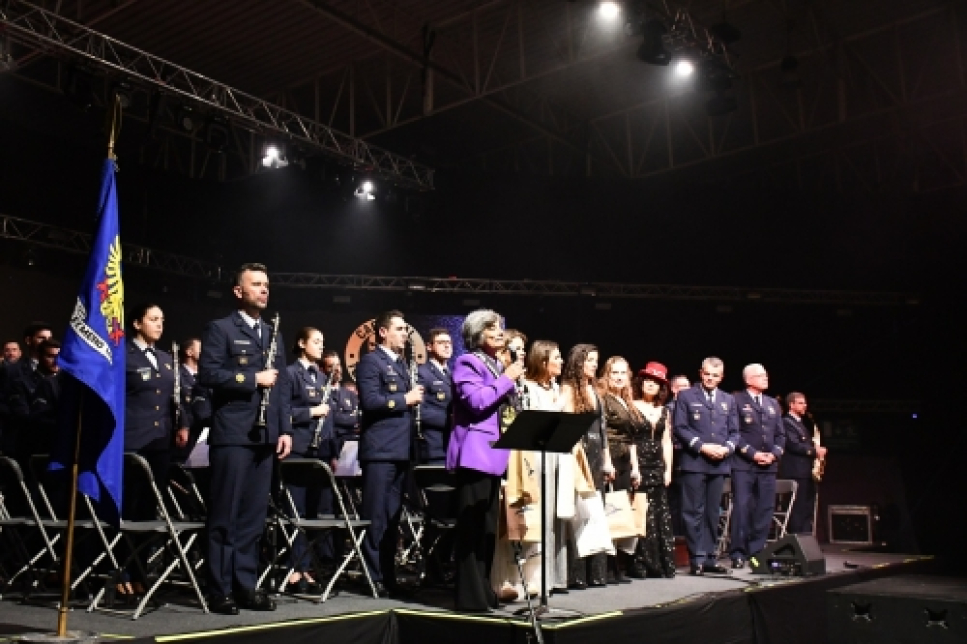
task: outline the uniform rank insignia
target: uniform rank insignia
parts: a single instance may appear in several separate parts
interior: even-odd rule
[[[139,368],[138,371],[143,380],[146,381],[150,380],[151,376],[151,368]]]
[[[247,365],[248,363],[248,358],[244,356],[238,358],[240,359],[238,360],[240,365]]]
[[[387,402],[389,408],[391,409],[395,407],[395,401],[393,400],[389,400],[388,403]]]
[[[701,419],[701,415],[699,412],[695,412],[693,416],[693,417],[695,420],[699,420]]]
[[[307,387],[308,393],[310,397],[314,397],[317,395],[317,391],[312,387]]]
[[[768,407],[768,413],[771,415],[775,415],[775,411],[773,407],[769,406],[771,407]]]
[[[439,391],[438,393],[437,391],[437,396],[438,400],[442,401],[445,400],[445,394],[443,391]]]
[[[241,383],[245,381],[245,377],[244,374],[238,373],[235,378],[236,382]]]
[[[390,392],[395,392],[397,391],[397,387],[396,383],[389,383],[388,388]]]
[[[723,402],[721,405],[723,411],[727,411],[728,407],[727,403]]]
[[[172,368],[170,364],[166,363],[165,362],[165,367],[169,370],[173,369]]]

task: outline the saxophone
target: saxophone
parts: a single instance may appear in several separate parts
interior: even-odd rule
[[[822,481],[824,474],[826,462],[824,457],[822,458],[818,457],[814,461],[812,471],[812,477],[817,483]],[[816,447],[821,446],[821,433],[818,425],[814,420],[813,429],[813,442]],[[812,419],[811,414],[810,417]]]
[[[264,369],[271,369],[275,361],[278,348],[279,314],[277,313],[273,316],[271,340],[265,358]],[[257,423],[258,427],[267,427],[267,410],[269,403],[271,388],[263,388],[261,392],[261,398]]]
[[[173,400],[175,408],[175,430],[180,429],[181,421],[181,381],[179,359],[179,346],[176,342],[172,342],[172,354],[174,377],[174,383]]]

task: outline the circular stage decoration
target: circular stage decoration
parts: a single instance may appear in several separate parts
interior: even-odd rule
[[[362,356],[376,349],[376,341],[375,318],[372,318],[357,327],[350,336],[347,342],[344,355],[345,372],[354,380],[356,368]],[[413,354],[418,364],[422,364],[427,360],[425,344],[421,334],[411,325],[407,323],[406,328],[408,340],[412,347]],[[406,354],[407,359],[411,358],[408,347]]]

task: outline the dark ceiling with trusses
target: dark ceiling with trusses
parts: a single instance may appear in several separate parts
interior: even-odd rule
[[[38,0],[37,4],[85,27],[431,168],[466,167],[539,174],[638,178],[658,176],[687,168],[711,176],[766,170],[801,186],[841,180],[864,186],[901,184],[923,192],[960,185],[967,181],[965,51],[967,3],[938,0],[656,0],[622,3],[617,19],[601,18],[597,2],[552,0],[167,0],[158,3],[145,0]],[[701,71],[687,79],[677,78],[673,68],[647,64],[635,56],[643,36],[626,34],[625,22],[658,19],[670,28],[675,15],[691,24],[700,42],[705,30],[725,22],[741,31],[741,38],[728,45],[728,82],[709,92]],[[11,73],[65,90],[65,59],[13,39],[7,44]],[[254,171],[266,139],[235,136],[228,153],[249,158],[238,167]],[[711,116],[706,104],[715,96],[733,105]],[[783,71],[783,59],[795,61]]]

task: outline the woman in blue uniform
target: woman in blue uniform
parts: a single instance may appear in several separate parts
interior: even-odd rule
[[[334,456],[334,442],[333,428],[328,400],[324,400],[328,392],[326,376],[320,372],[317,364],[322,358],[324,343],[323,334],[316,328],[304,327],[297,333],[293,350],[296,360],[288,366],[292,422],[292,456],[297,457],[319,458],[331,466]],[[306,538],[298,533],[292,547],[292,558],[295,570],[287,582],[299,593],[318,592],[318,585],[309,571],[311,559],[306,550]],[[301,517],[316,516],[317,512],[328,513],[332,511],[332,490],[327,488],[318,493],[303,486],[286,484]],[[327,535],[320,548],[323,558],[332,557],[331,535]],[[318,430],[318,447],[313,448],[313,440]]]
[[[161,308],[153,303],[146,303],[132,308],[128,321],[128,332],[125,387],[125,424],[124,447],[126,452],[136,452],[148,462],[159,491],[164,494],[168,484],[168,470],[171,460],[173,447],[183,448],[188,439],[188,427],[182,427],[179,404],[175,397],[175,378],[171,354],[156,347],[163,333],[164,317]],[[132,474],[126,477],[123,499],[122,516],[130,520],[150,520],[156,517],[157,500],[148,486],[143,483],[144,478]],[[137,579],[133,588],[126,581],[117,587],[121,594],[140,593],[143,579]]]

